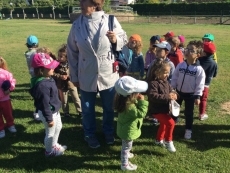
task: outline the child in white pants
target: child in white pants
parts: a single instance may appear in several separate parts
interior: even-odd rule
[[[50,77],[53,75],[54,69],[60,64],[51,58],[48,54],[42,53],[36,53],[33,58],[32,65],[34,69],[34,75],[36,76],[31,79],[31,86],[30,93],[34,99],[34,104],[37,110],[38,110],[39,118],[43,123],[45,128],[46,134],[44,141],[45,147],[45,156],[49,157],[52,156],[56,156],[63,155],[67,147],[59,144],[58,141],[59,136],[62,126],[59,110],[61,106],[61,103],[58,96],[58,90],[54,80]]]

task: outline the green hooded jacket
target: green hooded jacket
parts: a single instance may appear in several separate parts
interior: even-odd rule
[[[141,134],[141,127],[143,123],[143,119],[146,115],[148,108],[148,101],[144,100],[137,100],[135,104],[131,104],[127,110],[123,112],[118,114],[117,127],[117,134],[121,139],[126,140],[133,140],[138,138]]]

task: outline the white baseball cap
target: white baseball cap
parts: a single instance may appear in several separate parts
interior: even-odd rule
[[[139,80],[134,79],[133,77],[128,76],[124,76],[122,77],[116,81],[115,85],[115,89],[118,94],[125,96],[131,95],[133,93],[137,93],[146,92],[148,88],[148,86],[147,82]]]
[[[171,46],[168,42],[164,41],[161,42],[152,46],[157,47],[164,49],[167,49],[169,52],[171,50]]]

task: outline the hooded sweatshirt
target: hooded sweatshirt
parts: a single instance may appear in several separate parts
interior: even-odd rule
[[[61,102],[59,99],[58,94],[58,90],[56,86],[55,82],[53,78],[46,78],[42,77],[38,78],[39,77],[34,77],[32,78],[31,79],[31,86],[30,93],[31,95],[34,99],[34,104],[37,109],[41,111],[47,122],[48,123],[52,122],[53,120],[52,114],[58,112],[61,106]]]
[[[172,87],[181,93],[193,94],[195,97],[195,99],[198,99],[202,94],[204,88],[205,78],[205,73],[203,69],[200,65],[199,61],[197,60],[195,63],[190,65],[185,61],[177,65],[177,66],[173,74],[171,84]]]

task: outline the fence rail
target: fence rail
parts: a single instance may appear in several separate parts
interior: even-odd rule
[[[115,15],[120,22],[133,23],[155,23],[176,24],[226,24],[230,25],[230,15],[205,15],[207,16],[201,15],[175,15],[145,16],[139,16],[131,13],[128,15]],[[39,14],[39,18],[42,19],[51,19],[53,18],[53,14]],[[69,19],[69,16],[67,15],[56,14],[56,19]],[[26,19],[34,19],[38,18],[37,14],[28,14],[27,16],[26,14]],[[13,14],[13,19],[23,19],[23,14]],[[2,19],[10,19],[10,14],[2,14]]]

